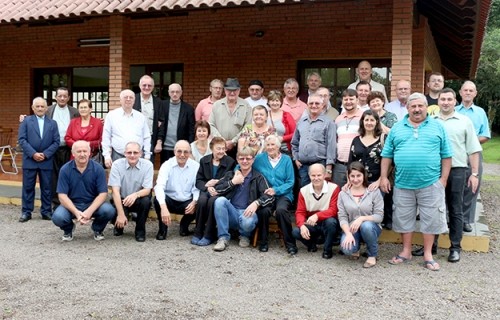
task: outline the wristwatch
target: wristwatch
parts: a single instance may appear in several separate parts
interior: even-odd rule
[[[471,175],[477,178],[479,177],[479,174],[477,173],[471,173]]]
[[[328,174],[332,174],[332,170],[330,169],[326,169],[326,173]]]

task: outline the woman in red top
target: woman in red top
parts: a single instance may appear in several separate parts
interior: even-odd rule
[[[293,136],[296,127],[296,123],[291,114],[281,109],[283,97],[280,91],[276,90],[271,90],[267,96],[268,100],[268,104],[270,108],[269,112],[268,123],[275,128],[275,131],[278,136],[282,137],[282,141],[281,152],[291,155],[291,149],[290,142]]]
[[[78,104],[78,109],[80,117],[72,119],[67,130],[65,138],[66,145],[71,148],[74,142],[81,140],[89,141],[92,153],[92,157],[97,154],[101,146],[103,127],[102,121],[100,119],[96,118],[91,115],[92,109],[92,103],[86,99],[81,99]],[[71,155],[71,159],[74,159],[73,155]]]

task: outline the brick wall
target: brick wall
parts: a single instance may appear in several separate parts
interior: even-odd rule
[[[17,118],[19,113],[28,113],[33,91],[32,69],[41,67],[110,66],[110,92],[112,101],[116,101],[116,94],[128,81],[127,64],[184,63],[184,99],[194,105],[208,94],[208,84],[212,78],[224,79],[229,76],[237,76],[243,85],[242,96],[247,96],[246,85],[250,79],[258,78],[264,81],[267,91],[276,88],[281,89],[285,79],[296,76],[297,61],[308,59],[360,59],[391,58],[394,51],[393,40],[393,13],[391,0],[369,0],[365,1],[339,1],[298,4],[232,8],[220,8],[190,11],[188,16],[174,16],[146,19],[133,19],[121,17],[95,17],[87,19],[83,24],[37,27],[0,25],[0,66],[3,74],[0,80],[0,103],[4,111],[0,121],[0,126],[17,129]],[[78,48],[78,38],[111,37],[112,48]],[[409,64],[405,54],[397,64]],[[265,32],[264,36],[259,38],[254,35],[259,29]],[[110,102],[111,108],[116,107],[115,102]],[[120,66],[120,61],[125,64],[125,68]],[[411,4],[411,0],[404,1]]]

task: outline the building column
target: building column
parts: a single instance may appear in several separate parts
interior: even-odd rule
[[[129,30],[129,19],[120,15],[112,15],[110,18],[110,37],[109,60],[109,111],[120,107],[120,102],[119,95],[122,90],[130,88],[130,65],[128,55],[129,42],[128,38]]]
[[[391,91],[390,95],[392,100],[396,99],[395,89],[396,83],[400,80],[410,80],[412,77],[412,49],[413,17],[413,11],[414,7],[413,0],[393,0],[393,18],[392,41],[392,68]],[[412,82],[412,91],[415,89]]]

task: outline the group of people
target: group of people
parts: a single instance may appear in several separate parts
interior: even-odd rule
[[[135,240],[142,242],[146,239],[145,223],[152,203],[158,216],[157,240],[166,240],[172,213],[182,214],[179,231],[180,236],[192,235],[191,244],[201,246],[214,245],[214,251],[224,251],[237,231],[240,247],[248,247],[253,232],[258,232],[260,252],[268,252],[269,218],[274,216],[282,234],[287,253],[294,256],[298,252],[297,239],[312,253],[323,245],[322,258],[332,259],[334,245],[340,244],[342,253],[359,260],[361,243],[366,243],[368,257],[362,266],[369,268],[377,264],[378,240],[383,227],[402,234],[403,250],[390,260],[391,265],[409,261],[413,255],[423,255],[425,268],[438,271],[440,267],[434,259],[436,236],[450,229],[450,262],[460,261],[462,231],[469,231],[474,220],[473,203],[479,187],[481,172],[481,144],[491,138],[484,110],[472,103],[477,92],[474,83],[466,80],[461,89],[462,103],[456,107],[456,92],[444,86],[442,74],[432,73],[428,82],[429,94],[412,93],[409,80],[396,83],[396,100],[388,103],[384,86],[371,79],[371,67],[368,61],[361,61],[357,70],[360,79],[343,91],[340,111],[330,103],[330,91],[321,85],[321,75],[312,72],[307,78],[308,90],[298,97],[298,82],[294,79],[285,80],[283,91],[273,90],[265,98],[263,81],[253,79],[249,84],[249,98],[239,98],[241,87],[237,78],[228,78],[225,83],[216,79],[210,83],[210,96],[200,102],[195,109],[183,101],[181,85],[173,83],[169,87],[170,100],[162,101],[152,96],[155,81],[147,74],[140,79],[140,94],[124,89],[120,95],[121,107],[109,112],[104,123],[90,115],[92,106],[89,100],[78,101],[79,118],[68,104],[68,92],[66,88],[57,89],[56,104],[49,109],[44,99],[35,97],[32,108],[35,115],[20,118],[19,141],[23,149],[23,202],[21,222],[29,221],[32,213],[36,175],[40,180],[43,219],[50,219],[63,230],[63,241],[72,240],[75,223],[91,223],[95,240],[102,240],[105,226],[110,220],[114,225],[114,236],[122,235],[130,217],[136,221]],[[420,216],[420,229],[424,235],[424,248],[412,251],[412,234],[415,230],[417,211]],[[160,153],[160,164],[152,199],[154,155]],[[102,153],[104,166],[110,169],[108,183],[103,165],[91,160]],[[54,193],[60,203],[52,213],[51,200]],[[65,151],[66,157],[56,166],[57,153]],[[108,187],[112,189],[112,200],[107,203]],[[291,213],[295,205],[295,228]],[[194,232],[188,228],[195,221]]]

